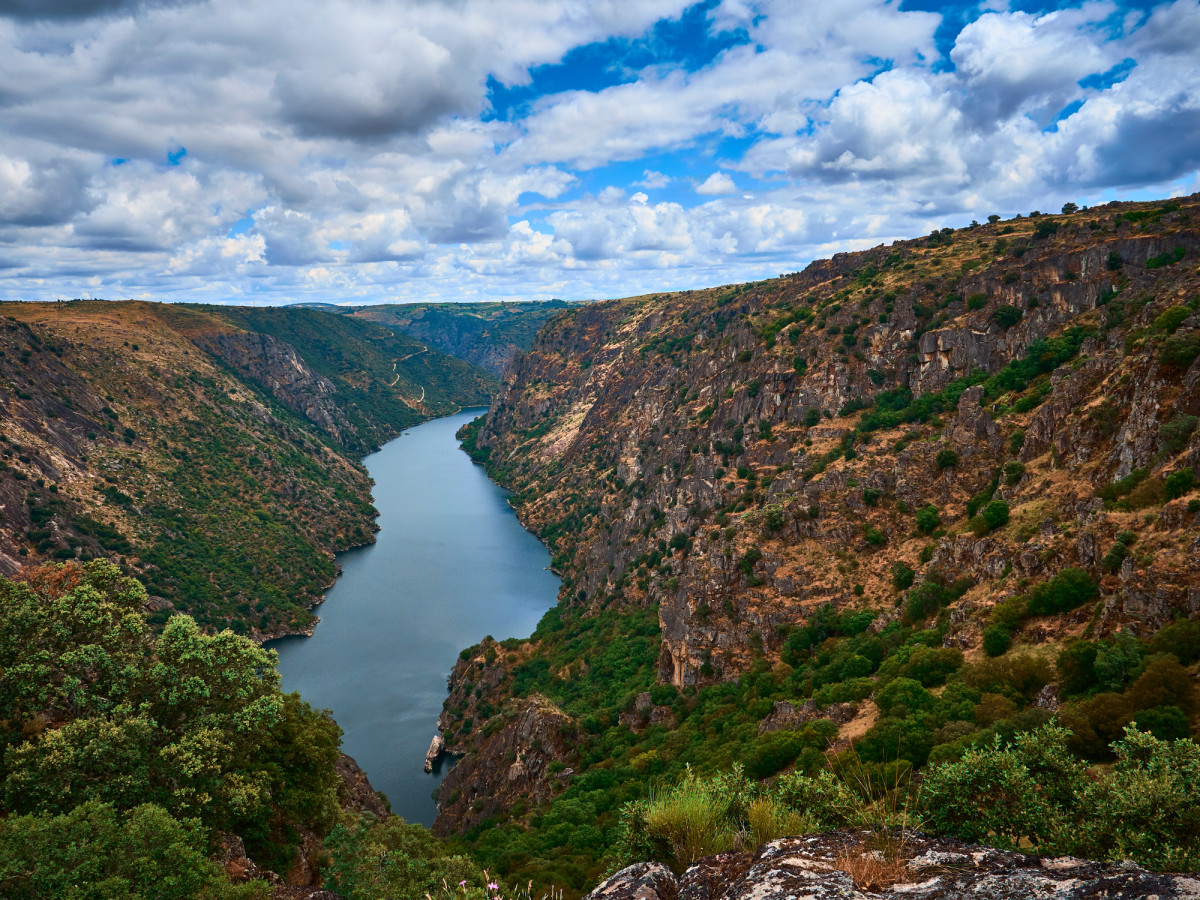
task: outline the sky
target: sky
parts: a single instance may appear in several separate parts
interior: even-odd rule
[[[733,283],[799,270],[813,259],[1015,213],[1200,192],[1200,0],[1050,4],[1037,2],[936,3],[931,0],[440,0],[0,0],[0,299],[131,298],[247,304],[586,299]]]

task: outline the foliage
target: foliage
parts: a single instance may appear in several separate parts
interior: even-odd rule
[[[4,806],[22,814],[65,815],[89,800],[125,812],[150,802],[174,819],[197,819],[205,829],[236,830],[261,849],[270,844],[287,859],[289,841],[272,836],[274,825],[285,822],[324,834],[336,812],[338,726],[297,698],[280,693],[274,654],[228,631],[205,636],[189,617],[174,616],[158,636],[151,631],[142,612],[146,591],[107,561],[30,570],[26,582],[0,581],[0,745],[5,749],[0,775]]]
[[[937,466],[941,469],[957,466],[959,459],[957,452],[952,449],[947,448],[938,452],[936,459]]]
[[[990,747],[968,750],[962,761],[929,768],[921,787],[921,804],[929,825],[938,831],[960,839],[1015,848],[1026,840],[1045,852],[1106,860],[1131,859],[1151,869],[1188,872],[1200,864],[1200,747],[1188,740],[1165,741],[1131,727],[1112,746],[1117,761],[1112,772],[1085,774],[1085,763],[1068,750],[1069,732],[1058,726],[1048,726],[1018,737],[1006,747],[998,739]]]
[[[380,897],[423,897],[446,889],[465,900],[475,900],[486,896],[487,876],[465,856],[451,854],[446,844],[432,836],[428,829],[404,822],[400,816],[392,816],[382,822],[348,815],[331,832],[325,843],[333,861],[325,875],[325,888],[336,892],[345,900],[373,900]]]
[[[929,534],[936,530],[940,524],[940,517],[938,508],[934,504],[929,504],[917,511],[916,516],[916,524],[919,531],[924,534]]]
[[[197,819],[175,819],[160,807],[144,803],[122,814],[109,804],[89,800],[61,815],[37,814],[0,818],[0,894],[11,900],[177,900],[184,897],[199,900],[265,900],[270,888],[264,881],[238,887],[231,885],[218,865],[208,858],[206,832]]]

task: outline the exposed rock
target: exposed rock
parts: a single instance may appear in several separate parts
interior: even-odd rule
[[[339,799],[343,808],[352,809],[360,813],[369,813],[382,821],[390,816],[390,810],[371,785],[366,774],[352,757],[341,753],[336,764],[337,771],[343,783],[339,792]]]
[[[432,772],[434,764],[443,753],[445,746],[445,742],[441,734],[438,733],[434,735],[426,754],[424,764],[424,771],[428,773]]]
[[[283,880],[274,872],[262,869],[247,856],[243,840],[238,835],[229,834],[221,836],[219,860],[230,880],[237,885],[253,880],[265,880],[273,884],[280,884]]]
[[[679,892],[676,879],[670,869],[659,863],[640,863],[628,867],[615,874],[586,896],[585,900],[676,900]]]
[[[1039,858],[908,832],[901,845],[904,865],[895,884],[858,884],[841,861],[878,855],[866,833],[840,833],[781,839],[765,845],[753,854],[724,854],[699,861],[677,880],[662,864],[643,863],[621,870],[592,891],[585,900],[865,900],[869,898],[905,898],[909,900],[957,900],[968,897],[984,900],[1022,900],[1035,897],[1047,900],[1147,900],[1193,900],[1200,897],[1200,877],[1192,875],[1167,875],[1148,872],[1131,863],[1099,863],[1071,858]]]
[[[500,729],[484,739],[476,751],[466,756],[447,773],[439,788],[439,814],[433,826],[434,833],[445,835],[453,830],[471,826],[509,806],[519,797],[534,803],[546,801],[565,788],[565,780],[552,778],[551,765],[557,763],[563,768],[573,754],[574,721],[543,695],[536,694],[528,698],[510,701],[500,713],[504,723]]]

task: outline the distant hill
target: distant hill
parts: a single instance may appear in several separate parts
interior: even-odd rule
[[[499,378],[517,354],[528,350],[541,327],[554,316],[579,304],[553,300],[541,302],[440,303],[371,306],[354,308],[348,312],[354,318],[389,325],[448,354],[466,360]]]
[[[160,622],[176,607],[212,629],[227,626],[256,637],[309,627],[311,606],[334,577],[333,551],[373,541],[374,519],[369,478],[357,460],[407,427],[467,405],[486,405],[496,381],[480,370],[383,325],[308,308],[241,308],[133,302],[76,301],[0,304],[0,364],[0,571],[8,575],[34,561],[105,556],[117,559],[146,582]]]

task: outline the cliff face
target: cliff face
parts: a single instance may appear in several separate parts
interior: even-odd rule
[[[229,627],[260,638],[310,628],[315,619],[308,611],[335,576],[333,552],[374,540],[369,477],[356,458],[409,425],[487,398],[485,374],[373,325],[309,310],[250,311],[83,301],[57,304],[5,304],[0,313],[0,571],[11,575],[29,562],[102,556],[116,559],[147,583],[155,617],[162,621],[175,609],[191,613],[208,628]],[[247,329],[261,319],[262,331]]]
[[[344,444],[351,427],[344,413],[334,402],[335,388],[329,381],[315,374],[293,347],[268,335],[252,333],[215,333],[197,337],[197,345],[222,360],[242,375],[259,383],[280,403],[310,422],[336,442]],[[386,435],[384,428],[377,428],[378,433],[369,435],[377,439]]]
[[[804,273],[737,288],[603,303],[567,314],[550,325],[505,383],[478,439],[496,473],[519,491],[520,515],[539,534],[570,520],[557,544],[564,602],[596,606],[611,601],[657,605],[663,631],[662,677],[680,685],[739,672],[756,644],[775,646],[778,626],[799,620],[817,604],[894,599],[887,581],[896,562],[922,572],[949,567],[979,583],[961,605],[986,604],[1004,594],[987,582],[1001,578],[1038,578],[1079,563],[1104,576],[1109,625],[1134,617],[1159,624],[1175,610],[1200,610],[1200,566],[1188,540],[1196,517],[1178,500],[1156,515],[1145,560],[1110,576],[1095,555],[1139,516],[1106,512],[1095,491],[1144,467],[1154,476],[1200,465],[1200,432],[1164,439],[1167,423],[1200,413],[1200,365],[1164,366],[1155,320],[1170,308],[1182,309],[1173,339],[1200,334],[1200,317],[1192,307],[1200,232],[1190,219],[1200,208],[1194,200],[1137,230],[1116,207],[1054,219],[1057,232],[1037,239],[1037,220],[965,230],[946,243],[906,242],[812,264]],[[966,389],[939,419],[855,434],[862,416],[846,408],[895,394],[929,397],[965,375],[993,374],[1071,326],[1089,328],[1076,353],[1050,374],[1048,398],[1022,412],[1024,392],[1006,391],[981,407],[982,387]],[[1018,525],[988,538],[964,533],[966,504],[1007,463],[1018,463],[995,489]],[[931,503],[951,530],[922,561],[928,538],[914,530],[912,512]],[[955,641],[973,647],[979,630],[966,618]],[[1147,261],[1183,250],[1179,264],[1147,268]],[[853,459],[828,457],[852,439]],[[997,244],[1026,248],[1019,257],[997,252]],[[957,454],[954,465],[938,466],[944,451]],[[1005,328],[1002,308],[1020,320]],[[646,564],[656,548],[662,563]],[[762,557],[745,564],[753,547]]]
[[[774,664],[787,634],[821,607],[874,610],[877,629],[897,620],[924,580],[955,587],[943,643],[980,656],[981,632],[996,604],[1068,568],[1082,568],[1100,584],[1099,604],[1023,622],[1013,639],[1035,645],[1126,628],[1147,634],[1174,618],[1200,616],[1200,506],[1188,475],[1200,469],[1200,275],[1200,198],[1167,203],[1111,205],[1070,215],[1021,218],[837,256],[767,282],[598,303],[559,315],[508,373],[484,423],[466,436],[473,453],[507,487],[523,521],[550,544],[564,581],[559,603],[583,619],[639,606],[655,612],[661,633],[658,679],[682,688],[735,679],[759,659]],[[501,677],[489,699],[494,703],[515,685]]]

